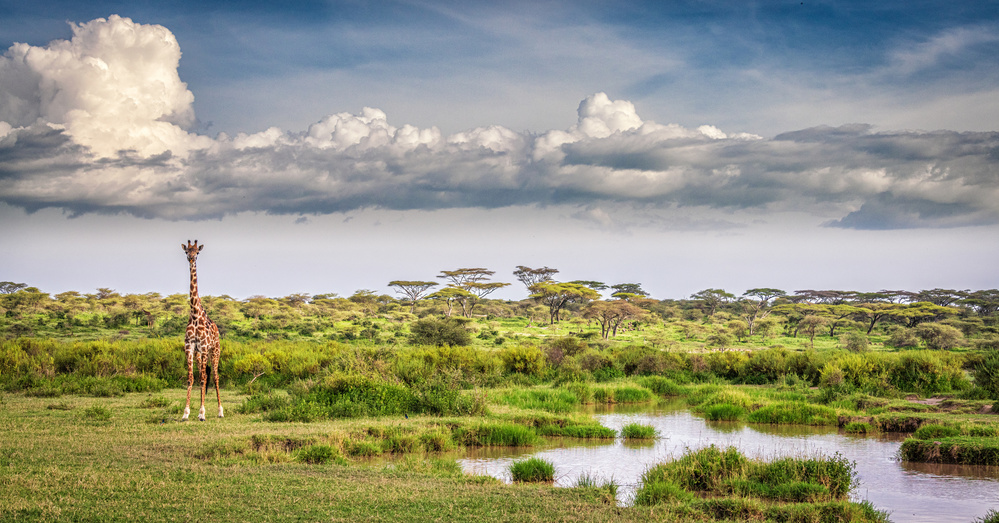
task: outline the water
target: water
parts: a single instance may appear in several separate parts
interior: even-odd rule
[[[636,443],[620,440],[582,443],[578,440],[566,440],[550,448],[514,448],[470,449],[459,462],[466,473],[485,474],[510,482],[509,466],[515,460],[536,456],[554,463],[556,471],[556,486],[572,487],[583,474],[602,481],[611,479],[619,486],[618,501],[630,505],[642,473],[652,465],[682,455],[686,448],[696,449],[713,444],[721,447],[734,446],[747,456],[769,459],[782,456],[830,456],[837,452],[856,464],[860,484],[852,496],[857,500],[868,499],[879,509],[889,511],[893,522],[970,522],[992,509],[999,510],[999,467],[906,463],[895,459],[902,440],[895,435],[872,437],[845,435],[830,427],[748,425],[734,422],[710,422],[681,410],[651,410],[647,407],[608,410],[593,413],[603,425],[619,431],[625,424],[638,423],[654,426],[663,437],[654,441]]]

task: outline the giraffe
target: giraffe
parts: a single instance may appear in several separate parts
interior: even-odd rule
[[[190,413],[191,392],[194,384],[194,364],[196,359],[200,368],[201,382],[201,406],[199,414],[199,421],[205,421],[205,398],[208,383],[207,366],[210,357],[219,407],[218,414],[219,419],[224,416],[220,397],[218,369],[220,354],[220,336],[216,324],[209,319],[203,307],[198,291],[196,258],[205,245],[198,246],[197,240],[192,244],[189,239],[187,245],[181,244],[190,264],[190,315],[185,337],[185,350],[188,372],[187,400],[181,421],[187,421]]]

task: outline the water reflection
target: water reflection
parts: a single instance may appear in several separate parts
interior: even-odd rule
[[[542,457],[556,465],[556,486],[572,487],[582,475],[613,481],[619,485],[619,501],[626,504],[631,502],[641,474],[651,465],[679,456],[686,450],[710,445],[735,446],[747,456],[769,459],[781,456],[798,456],[831,455],[837,452],[856,463],[861,486],[854,492],[857,499],[869,499],[877,508],[889,510],[894,522],[969,522],[983,515],[990,509],[999,509],[999,468],[991,467],[901,463],[896,458],[901,439],[896,434],[885,437],[846,436],[829,427],[750,425],[733,422],[708,422],[685,411],[659,407],[653,410],[646,406],[617,407],[613,409],[592,409],[591,413],[604,425],[619,431],[625,424],[638,423],[654,426],[661,436],[658,440],[645,442],[565,440],[544,448],[518,449],[472,449],[459,462],[467,473],[486,474],[510,482],[509,467],[514,460],[530,456]]]

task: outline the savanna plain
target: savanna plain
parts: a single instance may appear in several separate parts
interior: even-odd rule
[[[196,371],[190,421],[182,422],[188,374],[183,346],[189,315],[189,295],[122,295],[110,289],[52,295],[24,284],[0,282],[0,519],[7,521],[174,521],[178,520],[313,521],[889,521],[890,513],[857,497],[856,465],[839,455],[747,457],[734,448],[703,447],[665,458],[644,473],[631,501],[622,504],[613,478],[584,476],[570,488],[554,487],[557,465],[533,457],[511,465],[512,483],[464,472],[456,460],[464,449],[487,447],[537,447],[578,440],[651,439],[669,436],[637,423],[616,431],[601,425],[584,407],[595,404],[681,404],[699,417],[756,424],[828,425],[850,434],[902,433],[899,460],[999,466],[999,321],[999,291],[795,291],[761,288],[736,296],[721,289],[707,289],[682,300],[650,298],[638,285],[554,281],[554,270],[520,267],[515,275],[525,286],[525,300],[488,299],[492,272],[469,279],[462,269],[441,273],[447,285],[433,293],[434,282],[391,282],[397,297],[361,290],[350,296],[298,294],[279,298],[203,296],[202,303],[222,334],[219,374],[225,416],[219,419],[213,381],[207,385],[205,422],[196,421],[203,381]],[[999,522],[999,513],[990,510],[976,521]]]

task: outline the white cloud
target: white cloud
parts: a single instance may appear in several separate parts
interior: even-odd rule
[[[642,119],[632,103],[597,92],[579,103],[575,125],[534,135],[493,124],[444,136],[437,127],[396,126],[382,110],[366,107],[357,114],[337,113],[320,119],[301,133],[272,127],[259,133],[210,138],[185,131],[184,124],[193,121],[192,95],[177,73],[180,47],[167,29],[114,16],[75,26],[73,39],[38,47],[15,44],[0,63],[0,201],[28,208],[61,207],[75,213],[100,212],[175,219],[198,219],[252,211],[286,214],[321,214],[369,208],[397,209],[492,208],[519,205],[574,204],[587,209],[577,217],[609,225],[604,203],[646,208],[808,211],[822,214],[830,225],[844,227],[945,227],[999,222],[999,182],[994,151],[999,147],[998,133],[955,133],[872,132],[870,126],[819,127],[786,133],[768,141],[752,134],[726,132],[708,123],[694,129]]]
[[[126,18],[113,15],[108,18],[72,26],[74,37],[70,40],[57,40],[42,48],[21,43],[11,46],[0,60],[0,119],[14,127],[24,127],[39,121],[64,130],[79,144],[88,147],[98,157],[114,157],[119,150],[133,150],[146,157],[169,151],[180,154],[210,145],[209,139],[185,132],[183,126],[194,123],[193,96],[179,77],[177,69],[181,55],[179,45],[171,32],[162,26],[137,24]]]

